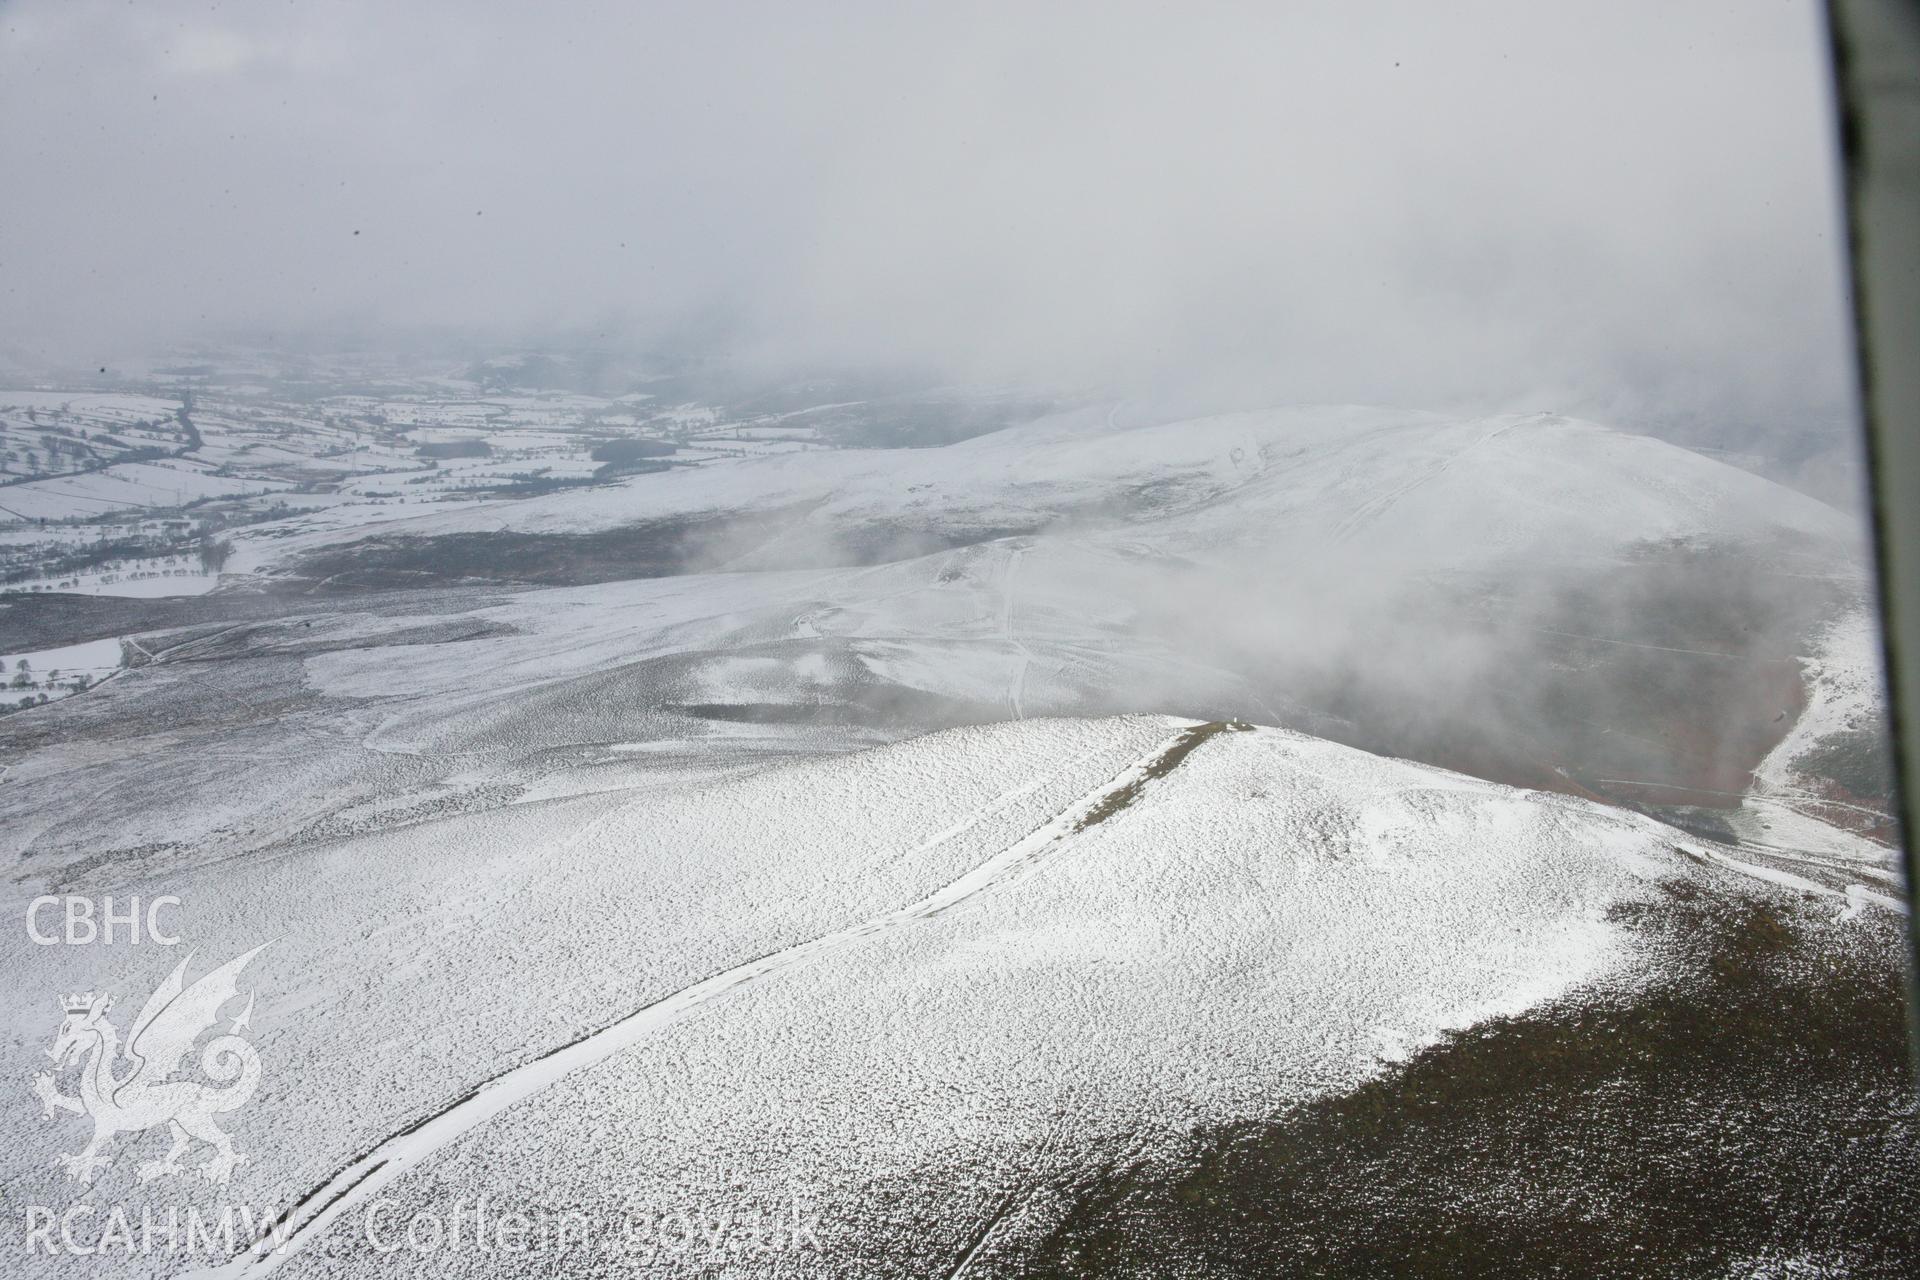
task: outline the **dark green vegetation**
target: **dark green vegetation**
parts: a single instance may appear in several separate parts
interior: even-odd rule
[[[1776,1274],[1906,1276],[1920,1255],[1920,1136],[1904,1015],[1900,928],[1886,916],[1836,926],[1828,902],[1789,908],[1677,882],[1662,906],[1627,913],[1625,922],[1662,956],[1657,986],[1637,994],[1599,992],[1522,1017],[1494,1019],[1423,1053],[1387,1077],[1285,1116],[1200,1133],[1177,1163],[1099,1170],[1020,1270],[1035,1276],[1683,1276]]]

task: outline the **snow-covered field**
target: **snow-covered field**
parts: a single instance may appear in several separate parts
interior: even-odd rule
[[[266,480],[223,477],[201,466],[178,460],[163,462],[117,464],[98,472],[26,482],[0,489],[0,516],[23,522],[96,518],[112,512],[179,507],[195,501],[272,492],[278,486]]]
[[[0,655],[0,702],[16,705],[21,702],[52,701],[82,692],[118,671],[122,665],[122,651],[119,639],[103,639],[55,648]]]
[[[220,576],[162,558],[134,560],[114,567],[10,583],[0,589],[0,593],[56,591],[64,593],[139,598],[200,595],[215,589]]]

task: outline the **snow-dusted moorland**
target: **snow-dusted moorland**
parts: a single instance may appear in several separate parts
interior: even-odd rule
[[[1891,1010],[1903,906],[1871,769],[1878,700],[1854,529],[1826,505],[1672,445],[1546,414],[1474,419],[1346,407],[1179,419],[1103,404],[930,449],[831,448],[800,413],[448,390],[332,400],[304,432],[274,433],[270,396],[201,393],[190,416],[237,498],[218,591],[120,600],[40,590],[0,601],[31,662],[112,648],[111,680],[0,720],[0,844],[16,921],[42,896],[167,897],[180,946],[66,946],[1,932],[0,1071],[19,1086],[0,1123],[9,1206],[87,1206],[79,1239],[97,1245],[113,1210],[248,1208],[253,1229],[187,1249],[37,1252],[33,1274],[493,1274],[982,1275],[1072,1270],[1128,1236],[1105,1218],[1215,1202],[1154,1191],[1465,1056],[1454,1085],[1471,1093],[1477,1040],[1718,995],[1757,937],[1837,1009]],[[163,1130],[123,1133],[88,1182],[53,1159],[87,1140],[84,1118],[41,1097],[78,1088],[76,1062],[48,1063],[65,993],[107,994],[120,1032],[183,959],[188,980],[265,943],[243,974],[257,1092],[223,1121],[245,1159],[222,1184],[165,1168]],[[1882,1108],[1872,1139],[1828,1170],[1897,1203],[1915,1139]],[[618,433],[678,440],[674,466],[540,490]],[[1752,1072],[1722,1082],[1739,1115],[1807,1115],[1769,1082],[1777,1044],[1719,1034]],[[1629,1076],[1588,1080],[1565,1053],[1525,1072],[1565,1123]],[[1446,1203],[1560,1232],[1563,1200],[1484,1183]],[[1822,1098],[1857,1111],[1904,1049],[1867,1035]],[[1701,1207],[1674,1199],[1606,1248],[1668,1250]],[[1906,1229],[1882,1223],[1838,1259],[1870,1270]],[[1576,1194],[1640,1204],[1648,1186],[1609,1171]],[[1832,1243],[1815,1209],[1799,1210],[1784,1251]],[[1155,1266],[1194,1271],[1206,1250],[1181,1238]],[[1604,1129],[1622,1152],[1662,1136]],[[1688,935],[1722,948],[1691,968]],[[1424,1203],[1394,1190],[1381,1213]]]

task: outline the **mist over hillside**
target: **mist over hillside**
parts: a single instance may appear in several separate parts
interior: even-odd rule
[[[173,11],[88,2],[9,5],[0,59],[0,155],[16,189],[15,235],[37,248],[0,266],[0,340],[66,372],[112,369],[197,340],[319,351],[468,347],[458,369],[518,347],[604,362],[646,353],[776,375],[832,369],[906,371],[927,384],[1018,386],[1185,398],[1189,415],[1262,404],[1353,402],[1478,413],[1549,410],[1745,451],[1768,434],[1846,420],[1851,406],[1833,147],[1819,6],[1789,3],[1742,15],[1690,4],[1659,15],[1603,4],[1568,13],[1513,3],[1453,16],[1420,4],[1378,3],[1365,15],[1229,6],[1204,16],[1133,2],[1092,17],[1075,5],[1040,6],[1006,22],[964,3],[933,12],[857,3],[820,16],[761,2],[692,10],[592,6],[536,19],[495,4]],[[142,194],[138,218],[109,201],[56,198],[82,173]]]

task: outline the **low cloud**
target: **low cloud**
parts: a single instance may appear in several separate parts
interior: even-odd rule
[[[9,175],[0,274],[0,343],[45,360],[90,364],[198,338],[374,340],[450,330],[500,341],[609,340],[642,347],[695,332],[729,358],[755,366],[894,365],[956,380],[1065,386],[1221,400],[1337,400],[1572,411],[1633,423],[1831,420],[1845,413],[1849,385],[1832,140],[1819,6],[1598,5],[719,5],[526,8],[481,3],[217,8],[18,1],[0,12],[0,163]]]

